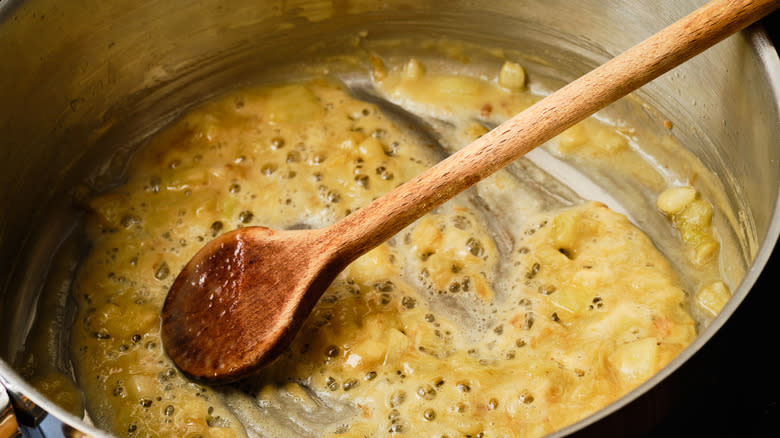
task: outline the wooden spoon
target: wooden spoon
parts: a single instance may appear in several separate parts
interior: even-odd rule
[[[337,223],[322,229],[281,231],[260,227],[241,228],[220,236],[201,249],[177,277],[166,299],[162,313],[162,338],[168,354],[185,373],[195,378],[215,382],[230,382],[249,375],[266,365],[286,349],[319,298],[334,279],[349,263],[386,240],[434,208],[590,115],[769,13],[780,5],[780,0],[715,0],[530,107],[435,166]]]

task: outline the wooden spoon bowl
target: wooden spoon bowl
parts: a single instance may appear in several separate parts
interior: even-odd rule
[[[247,227],[226,233],[208,243],[186,266],[174,282],[163,309],[163,338],[169,355],[176,358],[176,363],[189,374],[206,379],[233,380],[249,374],[269,363],[287,347],[321,295],[348,262],[330,259],[324,230],[277,231],[262,227]]]

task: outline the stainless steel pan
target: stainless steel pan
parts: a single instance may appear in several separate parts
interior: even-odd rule
[[[0,437],[13,436],[16,423],[32,436],[44,429],[47,436],[101,436],[105,434],[53,404],[34,389],[12,368],[32,322],[51,256],[76,219],[68,201],[74,187],[86,180],[97,188],[112,183],[102,178],[121,168],[130,151],[149,134],[193,103],[267,73],[270,67],[355,47],[355,34],[377,39],[401,35],[452,38],[525,53],[533,74],[550,77],[553,85],[571,80],[695,8],[699,1],[555,0],[434,1],[282,0],[273,1],[81,0],[0,0],[0,311],[0,421]],[[735,36],[636,93],[637,109],[628,119],[639,124],[665,117],[675,122],[674,135],[721,181],[723,197],[719,206],[731,214],[737,250],[733,263],[745,266],[745,273],[726,308],[679,357],[658,375],[607,408],[559,433],[566,434],[604,423],[604,418],[626,410],[632,401],[656,387],[707,343],[745,298],[766,263],[780,231],[777,208],[780,177],[780,60],[759,26]]]

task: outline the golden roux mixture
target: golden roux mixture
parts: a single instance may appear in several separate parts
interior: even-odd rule
[[[73,330],[73,356],[79,382],[86,393],[89,412],[97,424],[124,436],[389,436],[395,434],[456,437],[539,436],[567,425],[603,407],[655,373],[695,337],[695,329],[673,269],[645,235],[622,216],[597,203],[587,202],[550,211],[540,202],[519,206],[516,214],[503,217],[487,207],[528,192],[516,178],[503,171],[430,214],[351,265],[326,292],[288,353],[256,378],[231,387],[212,388],[188,381],[165,355],[159,336],[159,310],[175,275],[206,240],[235,227],[257,225],[279,228],[323,225],[334,222],[427,168],[437,156],[428,147],[400,130],[374,106],[353,99],[342,87],[324,79],[239,91],[197,108],[160,134],[135,156],[123,185],[88,202],[92,213],[88,228],[93,245],[75,284],[80,311]],[[411,70],[405,81],[424,80],[457,94],[466,86],[480,87],[479,107],[518,111],[535,100],[528,94],[482,80],[428,75]],[[593,137],[619,138],[612,127],[589,120]],[[465,122],[464,132],[479,136],[481,129]]]

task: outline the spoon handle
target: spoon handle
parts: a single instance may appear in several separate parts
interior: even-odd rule
[[[458,152],[387,194],[335,224],[326,233],[331,248],[342,248],[338,257],[347,263],[386,240],[431,210],[587,117],[696,55],[732,34],[743,29],[780,6],[780,0],[714,0],[545,98],[521,113],[516,115]]]

